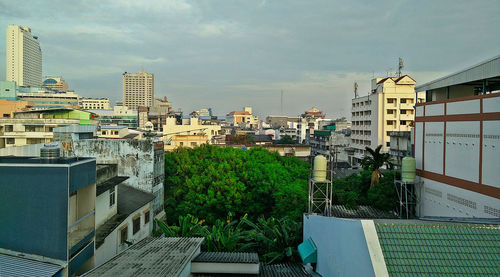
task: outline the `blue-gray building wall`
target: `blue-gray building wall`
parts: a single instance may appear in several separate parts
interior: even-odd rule
[[[316,272],[324,276],[334,277],[339,276],[362,276],[366,277],[375,276],[361,221],[357,220],[345,219],[312,215],[304,215],[303,239],[312,238],[317,248],[317,255],[318,259],[317,263]]]
[[[0,248],[26,253],[40,255],[56,259],[67,260],[68,192],[68,167],[0,166]]]
[[[70,194],[74,192],[91,184],[96,184],[96,160],[91,160],[93,161],[89,161],[77,165],[71,166],[70,171]]]

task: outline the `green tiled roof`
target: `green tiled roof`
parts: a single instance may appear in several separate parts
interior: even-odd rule
[[[457,224],[398,224],[376,223],[376,230],[390,277],[392,276],[500,276],[500,226]]]

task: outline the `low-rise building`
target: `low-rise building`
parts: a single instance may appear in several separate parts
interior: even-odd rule
[[[113,109],[103,110],[97,110],[92,109],[88,111],[93,113],[97,115],[97,119],[101,125],[117,125],[126,126],[132,129],[136,129],[138,126],[138,112],[135,110],[131,110],[124,106],[118,105],[114,105]]]
[[[0,148],[43,143],[53,141],[53,129],[57,127],[72,125],[92,125],[97,123],[93,119],[93,115],[88,112],[70,109],[49,109],[45,110],[35,110],[19,112],[14,113],[14,118],[0,118]]]
[[[85,272],[94,266],[95,214],[96,174],[96,160],[92,158],[61,158],[53,148],[47,148],[42,151],[42,157],[38,158],[30,157],[0,157],[0,195],[2,195],[2,204],[0,208],[2,219],[0,226],[0,252],[3,257],[16,257],[22,259],[13,262],[36,261],[47,266],[52,265],[60,276],[71,276]],[[30,276],[39,276],[34,268],[24,267],[22,272],[26,272]],[[2,261],[0,272],[12,264],[4,265]]]
[[[98,134],[98,138],[105,139],[142,139],[143,137],[143,132],[135,130],[130,129],[126,126],[125,126],[103,125],[101,126],[100,127],[100,131]]]
[[[390,133],[390,144],[389,153],[391,157],[392,162],[396,167],[400,167],[403,157],[413,156],[411,137],[411,132],[407,131],[395,131]]]
[[[30,102],[26,101],[16,101],[4,99],[0,99],[0,118],[12,118],[14,112],[25,111],[30,110],[33,108],[34,104]]]
[[[80,96],[73,91],[69,91],[62,93],[44,89],[22,88],[22,86],[17,94],[17,99],[34,103],[36,109],[61,108],[77,108],[79,102]]]
[[[244,111],[233,111],[226,115],[226,122],[227,122],[233,126],[239,126],[243,128],[257,128],[258,126],[259,120],[258,122],[258,117],[252,114],[252,108],[250,107],[244,107]]]
[[[153,228],[151,202],[154,198],[152,194],[121,183],[129,178],[125,176],[118,176],[118,168],[116,164],[97,165],[96,204],[96,211],[95,260],[95,266],[98,266],[114,257],[132,245],[151,235]]]
[[[63,93],[68,91],[68,83],[60,76],[45,76],[42,85],[42,87],[46,88],[46,89],[60,93]]]
[[[111,109],[110,102],[109,98],[80,98],[78,104],[81,109],[88,110],[109,110]]]
[[[197,141],[200,139],[204,140],[203,136],[206,136],[207,141],[209,144],[213,144],[218,136],[221,130],[221,126],[216,124],[210,124],[210,122],[203,122],[202,120],[193,117],[182,120],[182,124],[178,124],[178,119],[174,117],[166,118],[166,122],[163,128],[163,140],[166,146],[172,144],[172,139],[176,135],[179,143],[184,139],[188,139],[190,137],[180,137],[183,136],[188,136],[195,135],[199,137],[193,137],[194,141],[189,141],[189,143]]]
[[[322,155],[326,158],[328,162],[332,161],[338,165],[341,162],[348,163],[350,164],[349,158],[348,156],[351,143],[350,135],[350,131],[336,131],[333,129],[326,129],[322,130],[315,130],[313,137],[308,141],[311,146],[311,152],[313,156]]]
[[[203,144],[207,144],[209,143],[208,136],[206,135],[175,135],[171,136],[170,144],[164,146],[166,151],[171,151],[179,147],[183,147],[192,148],[197,147]]]

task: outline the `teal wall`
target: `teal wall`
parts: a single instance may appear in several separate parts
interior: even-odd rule
[[[4,81],[0,81],[0,99],[15,100],[17,100],[17,93],[19,89],[16,83],[17,82]]]

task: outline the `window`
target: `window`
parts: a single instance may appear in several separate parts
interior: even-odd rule
[[[191,142],[191,146],[197,146],[197,143],[195,142]]]
[[[406,121],[405,120],[401,120],[400,123],[400,125],[406,125]]]
[[[126,226],[120,230],[120,244],[126,243],[125,242],[128,238],[128,226]]]
[[[387,121],[387,125],[393,125],[393,121],[389,120]]]
[[[114,135],[118,135],[118,131],[114,131]]]
[[[387,114],[394,114],[394,110],[390,109],[388,111],[387,109]]]
[[[400,110],[400,114],[406,114],[406,110]]]
[[[144,224],[148,224],[150,221],[150,212],[149,210],[145,212],[144,215]]]
[[[115,186],[113,186],[110,190],[109,201],[109,205],[110,207],[114,205],[115,203],[115,198],[116,200],[115,194],[116,196],[115,190]]]
[[[15,138],[7,138],[7,139],[6,143],[9,144],[15,144]]]
[[[5,125],[5,132],[13,132],[13,125]]]
[[[389,147],[390,147],[390,142],[386,142],[386,146]]]
[[[403,98],[399,101],[402,103],[406,103],[406,99],[404,98]]]
[[[136,234],[140,229],[140,218],[141,220],[140,214],[136,216],[137,217],[133,219],[133,234]]]
[[[179,142],[179,145],[182,146],[183,146],[184,143],[183,142]]]
[[[392,98],[388,98],[387,101],[387,103],[394,103],[395,101],[394,100],[396,99]]]
[[[10,116],[10,114],[3,114],[4,119],[5,118],[9,118]]]

